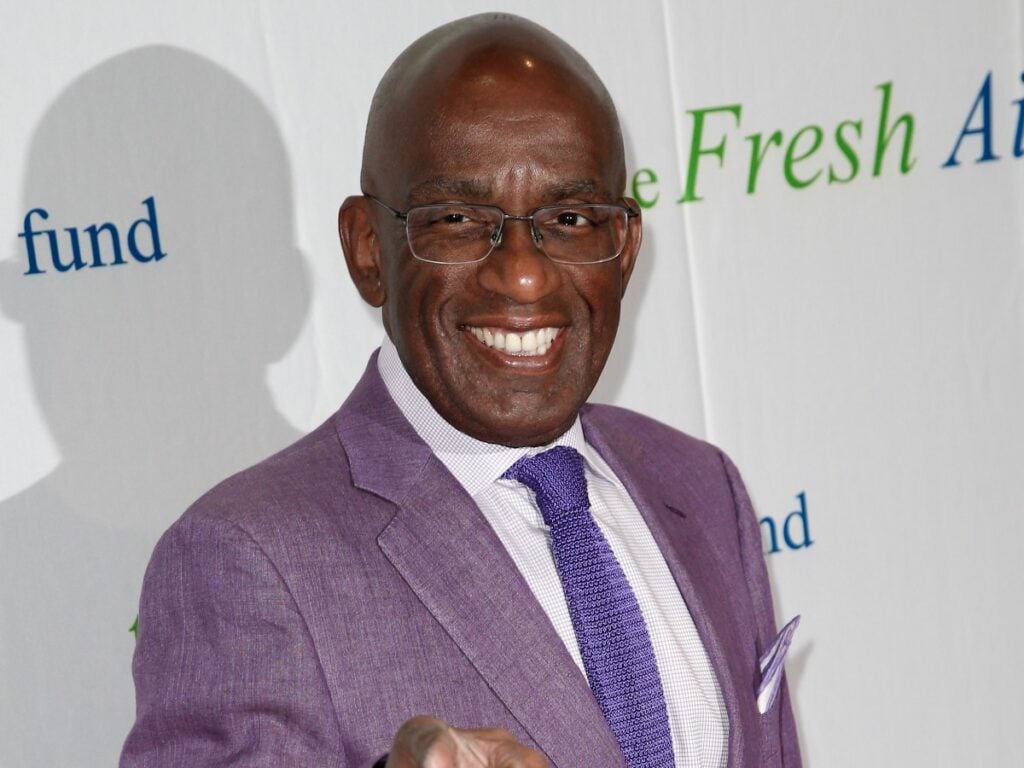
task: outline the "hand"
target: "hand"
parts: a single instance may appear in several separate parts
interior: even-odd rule
[[[407,721],[397,732],[386,764],[387,768],[547,768],[548,762],[540,753],[516,741],[510,733],[501,729],[457,729],[438,719],[419,715]]]

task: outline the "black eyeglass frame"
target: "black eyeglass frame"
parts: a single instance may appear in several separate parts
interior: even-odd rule
[[[505,224],[508,220],[529,222],[532,239],[537,249],[553,262],[571,265],[585,265],[605,263],[614,260],[620,256],[628,240],[628,234],[619,250],[613,255],[605,258],[589,261],[571,261],[552,257],[541,245],[544,236],[538,229],[534,218],[537,213],[546,210],[580,207],[585,208],[599,207],[606,208],[617,208],[625,211],[628,221],[641,215],[639,211],[635,210],[623,202],[616,203],[556,204],[541,205],[524,215],[509,214],[497,206],[486,204],[456,203],[435,203],[413,206],[404,212],[390,206],[375,196],[364,191],[362,195],[376,203],[388,211],[398,220],[403,222],[407,241],[411,255],[420,262],[445,265],[456,265],[478,263],[489,257],[501,242]],[[442,261],[423,258],[415,253],[408,228],[408,218],[410,213],[418,209],[430,209],[451,207],[459,205],[475,208],[494,210],[502,216],[501,220],[490,237],[491,245],[485,254],[479,258],[466,261]]]

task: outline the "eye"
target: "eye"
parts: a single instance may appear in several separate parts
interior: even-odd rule
[[[479,224],[485,216],[471,207],[461,206],[454,206],[434,207],[424,207],[424,215],[416,215],[416,220],[425,225],[433,227],[460,227]]]
[[[557,224],[564,227],[573,228],[584,227],[593,223],[584,214],[579,211],[573,210],[565,210],[558,213],[556,220]]]

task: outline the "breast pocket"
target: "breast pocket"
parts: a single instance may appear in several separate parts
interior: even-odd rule
[[[781,701],[781,696],[766,713],[760,715],[761,737],[761,759],[758,768],[782,768],[780,723]]]

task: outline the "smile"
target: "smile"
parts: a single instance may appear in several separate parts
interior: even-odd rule
[[[465,326],[478,340],[487,346],[508,354],[523,356],[541,356],[547,353],[562,330],[555,327],[546,327],[523,332],[515,332],[500,328],[484,328],[469,326]]]

